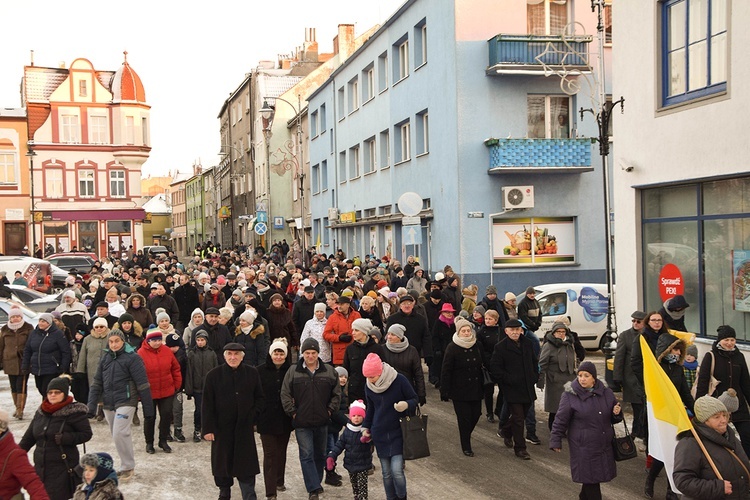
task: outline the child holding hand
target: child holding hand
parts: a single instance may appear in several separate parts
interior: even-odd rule
[[[349,406],[349,418],[351,423],[347,424],[342,434],[327,457],[326,467],[329,471],[335,469],[336,459],[345,449],[344,467],[349,473],[350,479],[355,500],[363,500],[368,498],[368,472],[372,467],[372,446],[367,439],[363,439],[361,426],[366,414],[366,408],[363,400],[356,400]]]

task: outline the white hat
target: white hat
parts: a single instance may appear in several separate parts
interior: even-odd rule
[[[269,354],[271,354],[276,350],[282,350],[285,354],[288,354],[287,342],[286,338],[278,338],[274,340],[271,344],[269,348]]]

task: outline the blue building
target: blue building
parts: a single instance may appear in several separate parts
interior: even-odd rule
[[[513,0],[409,0],[391,17],[309,97],[310,145],[310,186],[313,240],[325,254],[341,248],[348,256],[387,255],[403,261],[412,253],[433,273],[449,263],[467,284],[476,282],[482,292],[491,281],[502,291],[519,292],[531,284],[573,281],[605,281],[605,224],[601,160],[590,138],[598,135],[597,123],[589,113],[581,121],[580,108],[601,108],[597,86],[597,20],[589,1]],[[404,193],[416,193],[422,201],[401,198]],[[603,56],[608,62],[611,50],[608,43]],[[412,217],[404,222],[400,208]]]

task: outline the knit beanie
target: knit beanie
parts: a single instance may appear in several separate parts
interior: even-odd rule
[[[474,308],[474,312],[483,315],[487,312],[486,308],[483,306],[479,305]]]
[[[114,473],[114,463],[111,455],[103,452],[93,453],[83,455],[80,460],[80,464],[82,467],[87,466],[93,467],[97,469],[97,473],[91,484],[95,484],[104,480]]]
[[[108,338],[115,336],[120,337],[124,342],[126,339],[124,333],[119,329],[115,328],[109,331]]]
[[[162,332],[157,328],[152,328],[148,330],[145,338],[147,342],[151,340],[159,339],[163,339]]]
[[[177,333],[173,333],[168,335],[167,334],[165,341],[165,345],[168,347],[179,347],[180,345],[180,337]]]
[[[269,354],[273,354],[274,350],[279,350],[283,351],[286,356],[288,354],[287,339],[282,337],[283,338],[276,338],[271,344],[269,348]]]
[[[99,317],[94,320],[92,327],[102,326],[107,327],[108,327],[108,323],[106,319],[102,317]]]
[[[170,315],[165,312],[160,312],[156,317],[156,322],[157,324],[161,322],[163,320],[171,321]]]
[[[51,380],[47,387],[47,393],[51,390],[57,390],[61,391],[66,398],[68,396],[70,387],[70,376],[62,375]]]
[[[194,316],[198,315],[202,317],[203,318],[205,318],[205,315],[203,311],[199,308],[196,308],[192,311],[191,316],[191,320]]]
[[[517,299],[516,298],[516,295],[511,292],[506,292],[504,299],[506,302]]]
[[[404,326],[400,324],[396,323],[395,323],[389,327],[387,332],[396,336],[400,339],[402,340],[404,339],[406,330]]]
[[[312,337],[308,337],[302,344],[300,348],[300,353],[303,353],[308,350],[314,350],[320,353],[320,347],[318,341]]]
[[[694,406],[694,411],[695,417],[700,423],[704,423],[711,417],[717,413],[722,412],[728,412],[727,408],[722,401],[711,396],[706,395],[696,399]]]
[[[722,325],[717,328],[717,339],[720,341],[726,338],[736,338],[736,332],[734,328],[728,325]]]
[[[118,319],[119,324],[121,325],[125,322],[129,322],[133,323],[134,322],[134,318],[131,314],[127,313],[123,313]]]
[[[717,398],[724,404],[727,410],[730,414],[738,411],[740,404],[735,390],[730,388]]]
[[[442,294],[441,291],[436,289],[430,292],[430,297],[437,300],[442,298]]]
[[[363,401],[361,399],[356,401],[352,402],[349,408],[349,416],[351,417],[355,416],[359,416],[363,418],[366,416],[366,407]]]
[[[686,351],[686,355],[691,355],[696,358],[698,357],[698,349],[696,345],[692,344],[687,347]]]
[[[46,322],[50,325],[52,325],[54,320],[54,317],[49,313],[43,313],[39,315],[38,319]]]
[[[314,306],[314,312],[316,312],[320,311],[325,312],[326,310],[326,304],[322,303],[316,303]]]
[[[76,295],[74,291],[72,290],[65,290],[67,291],[63,292],[62,297],[63,299],[67,297],[69,297],[75,299],[76,297]]]
[[[10,318],[17,316],[23,317],[23,315],[22,311],[19,307],[15,306],[13,306],[9,309],[8,316]]]
[[[368,291],[366,295],[374,299],[377,299],[377,294],[375,291],[371,290],[369,291]]]
[[[251,325],[254,323],[257,318],[257,314],[254,310],[250,309],[243,311],[243,313],[238,317],[242,320],[250,324]]]
[[[363,376],[368,377],[374,377],[378,376],[382,373],[383,369],[383,364],[381,358],[375,353],[370,353],[366,358],[362,366],[362,372]]]
[[[597,371],[595,366],[592,362],[588,361],[583,361],[579,366],[577,372],[585,371],[592,375],[593,378],[597,378]]]
[[[338,378],[339,377],[343,376],[348,378],[348,370],[342,366],[339,366],[335,368]]]
[[[486,287],[485,293],[486,295],[493,294],[497,295],[497,289],[494,285],[490,285]]]
[[[567,327],[564,323],[560,322],[555,322],[552,326],[550,330],[550,332],[554,332],[559,329],[564,329],[567,333],[568,329]]]
[[[371,320],[364,318],[358,318],[352,322],[352,330],[357,330],[366,334],[370,334],[369,333],[373,326]]]
[[[472,332],[474,331],[473,326],[469,321],[461,317],[455,320],[456,333],[460,331],[462,327],[468,326],[471,328]]]

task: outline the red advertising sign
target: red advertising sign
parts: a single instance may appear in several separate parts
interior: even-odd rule
[[[673,264],[667,264],[660,270],[658,285],[662,302],[663,302],[672,297],[684,294],[684,282],[683,277],[678,267]]]

